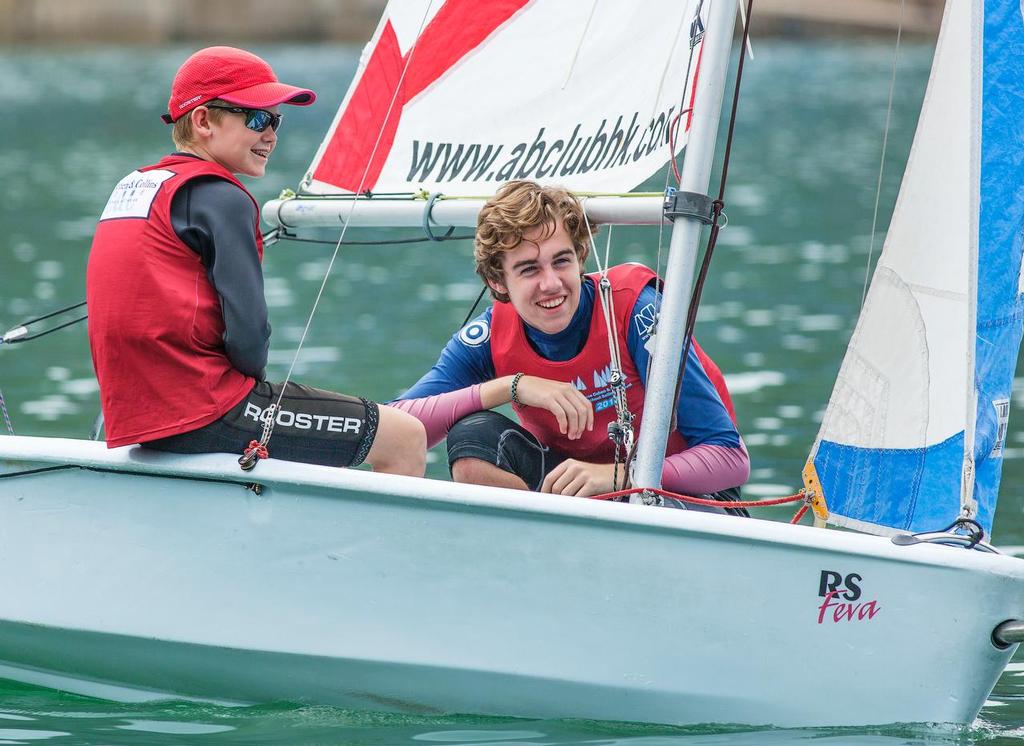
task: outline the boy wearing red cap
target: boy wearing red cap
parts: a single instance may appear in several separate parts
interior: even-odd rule
[[[259,225],[259,205],[235,175],[262,176],[277,141],[281,104],[309,105],[316,99],[313,91],[281,83],[265,60],[239,49],[212,46],[189,57],[176,74],[164,122],[171,123],[177,152],[129,174],[115,187],[97,226],[86,272],[90,346],[100,389],[109,447],[140,443],[150,448],[181,453],[240,452],[260,437],[264,422],[275,411],[270,453],[282,459],[339,466],[372,465],[374,470],[422,476],[425,462],[424,427],[412,415],[362,399],[290,383],[267,383],[264,376],[270,337],[261,266],[263,248]]]

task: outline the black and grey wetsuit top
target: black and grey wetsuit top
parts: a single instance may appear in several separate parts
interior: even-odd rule
[[[171,222],[176,235],[199,255],[209,280],[219,295],[225,325],[224,340],[226,355],[237,370],[264,381],[271,330],[265,297],[262,269],[256,249],[256,217],[252,200],[233,183],[210,175],[190,180],[175,193],[171,206]]]

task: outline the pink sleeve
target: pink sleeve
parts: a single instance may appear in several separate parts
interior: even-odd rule
[[[394,401],[386,405],[406,412],[419,419],[426,429],[427,437],[427,447],[431,448],[442,440],[455,422],[467,415],[482,409],[479,384],[458,390],[416,399]]]
[[[733,447],[704,444],[667,456],[663,464],[662,479],[664,490],[694,496],[710,493],[744,484],[749,477],[749,457],[744,445]]]

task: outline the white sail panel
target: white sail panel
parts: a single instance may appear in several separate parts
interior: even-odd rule
[[[362,60],[354,82],[309,171],[304,191],[315,194],[364,192],[407,193],[424,189],[449,195],[488,195],[509,178],[527,178],[564,185],[579,191],[627,192],[655,172],[670,157],[669,131],[676,123],[675,152],[685,145],[691,83],[699,73],[703,24],[698,15],[700,0],[676,1],[575,3],[552,0],[495,0],[484,4],[471,0],[392,0]]]
[[[974,342],[973,283],[978,180],[972,177],[972,158],[976,151],[971,104],[978,67],[964,62],[973,59],[971,7],[969,0],[951,0],[947,6],[920,120],[889,231],[862,312],[842,366],[812,454],[834,522],[846,525],[882,524],[881,530],[914,528],[916,505],[926,493],[930,516],[936,499],[945,505],[936,513],[954,519],[959,512],[962,459],[969,401],[973,401],[972,359]]]
[[[887,236],[856,331],[839,376],[839,381],[820,436],[858,447],[917,448],[943,440],[964,429],[967,370],[969,294],[972,188],[970,173],[971,146],[970,125],[970,67],[962,63],[970,57],[970,22],[968,2],[954,2],[944,25],[914,143]],[[833,413],[852,411],[847,402],[864,396],[873,401],[871,427],[854,427],[871,438],[832,438],[851,429],[849,417]],[[880,389],[885,391],[884,402],[877,395]]]
[[[812,455],[813,463],[834,522],[878,532],[941,529],[961,517],[974,518],[990,533],[997,501],[1014,373],[1024,327],[1024,296],[1021,281],[1024,252],[1024,198],[1019,187],[1024,148],[1024,5],[1003,0],[949,0],[926,99],[910,161],[881,261]]]

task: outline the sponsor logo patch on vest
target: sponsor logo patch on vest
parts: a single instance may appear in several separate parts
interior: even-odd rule
[[[464,327],[459,333],[459,338],[462,343],[471,347],[477,347],[487,342],[490,337],[490,332],[489,325],[483,320],[476,320]]]
[[[651,336],[655,326],[657,315],[654,303],[649,303],[634,314],[634,320],[638,334],[640,335],[641,340],[646,342]]]
[[[161,186],[165,181],[174,176],[174,172],[163,170],[151,170],[145,172],[135,171],[123,178],[115,187],[100,218],[100,221],[112,219],[133,218],[147,218]]]

